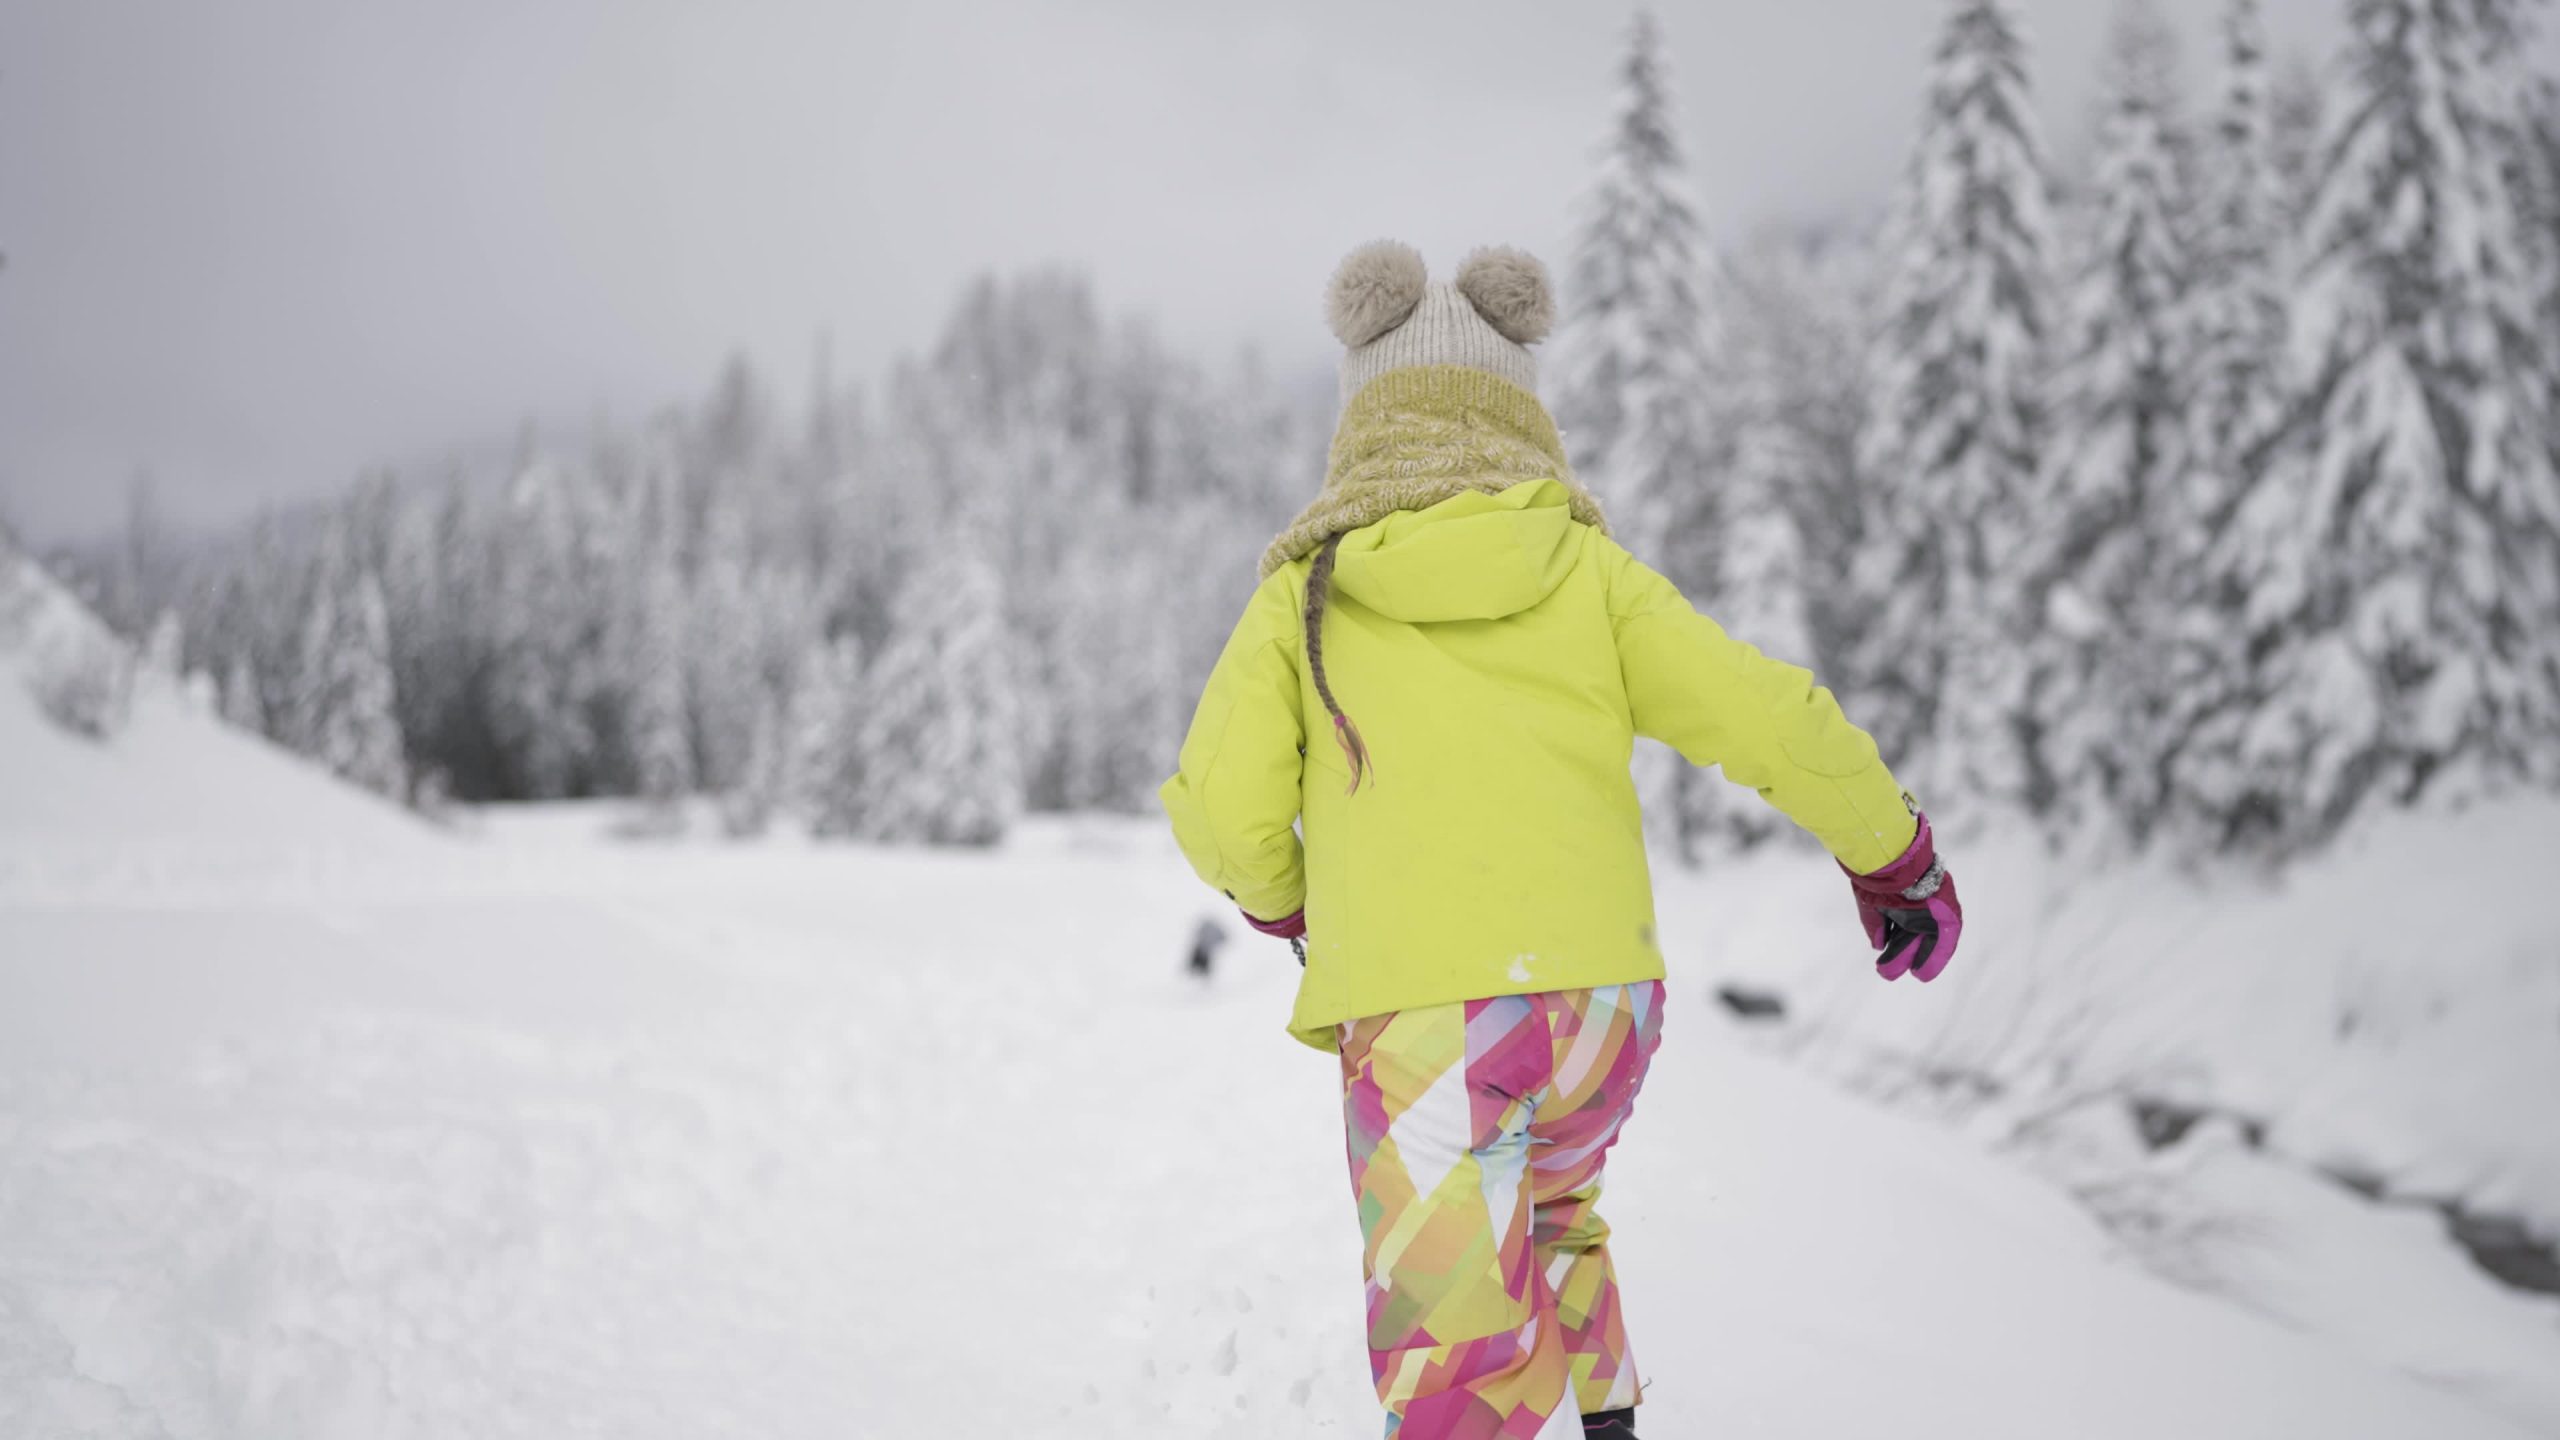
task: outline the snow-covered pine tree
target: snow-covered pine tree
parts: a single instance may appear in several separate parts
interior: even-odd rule
[[[2476,242],[2491,335],[2479,403],[2467,421],[2473,454],[2470,467],[2473,486],[2485,493],[2505,524],[2551,542],[2521,560],[2532,600],[2540,601],[2550,661],[2560,665],[2560,474],[2550,440],[2560,418],[2553,395],[2554,377],[2560,377],[2560,334],[2543,325],[2544,303],[2560,265],[2560,237],[2545,231],[2534,128],[2537,78],[2527,66],[2543,0],[2468,0],[2474,31],[2472,124],[2476,132],[2472,182],[2484,215]],[[2551,774],[2560,775],[2560,703],[2554,703],[2547,741]]]
[[[407,766],[397,714],[387,610],[378,578],[347,556],[344,544],[333,538],[324,553],[303,627],[294,710],[294,744],[339,777],[387,798],[406,800]]]
[[[224,672],[220,690],[220,714],[225,721],[248,734],[263,735],[267,732],[267,722],[256,679],[245,652],[234,652]]]
[[[2272,85],[2261,0],[2228,0],[2223,29],[2225,88],[2203,164],[2200,222],[2194,248],[2193,318],[2196,340],[2193,442],[2205,513],[2218,514],[2255,473],[2258,451],[2274,436],[2286,398],[2283,370],[2286,319],[2281,261],[2285,221],[2282,183],[2275,170]]]
[[[823,837],[856,834],[861,808],[862,728],[859,701],[863,676],[859,643],[850,632],[822,640],[801,667],[800,680],[791,697],[788,738],[790,745],[785,791],[788,805],[804,817],[812,832]]]
[[[2532,177],[2530,214],[2531,228],[2547,248],[2541,300],[2543,333],[2560,345],[2560,80],[2546,77],[2532,88],[2529,103],[2530,173]],[[2555,359],[2548,375],[2546,412],[2555,471],[2560,471],[2560,359]]]
[[[592,657],[575,653],[574,639],[583,604],[597,597],[580,595],[572,555],[577,542],[571,512],[572,475],[528,452],[521,461],[498,521],[486,536],[491,552],[488,607],[493,630],[483,700],[492,737],[508,768],[508,792],[524,798],[556,798],[570,794],[593,747],[588,713],[577,700]]]
[[[2491,51],[2488,63],[2504,88],[2503,107],[2512,113],[2503,141],[2512,198],[2526,244],[2520,267],[2533,294],[2532,325],[2527,334],[2508,337],[2514,364],[2533,366],[2542,381],[2535,391],[2540,413],[2529,424],[2541,434],[2545,448],[2537,480],[2552,511],[2560,514],[2560,78],[2529,73],[2528,60],[2549,0],[2477,0],[2492,16],[2483,36]],[[2547,620],[2560,650],[2560,598],[2556,598]],[[2554,524],[2554,551],[2560,551],[2560,524]],[[2560,752],[2560,733],[2551,738],[2555,752]],[[2554,570],[2560,570],[2560,554],[2554,554]]]
[[[2311,212],[2323,167],[2331,97],[2320,66],[2299,52],[2290,54],[2274,71],[2270,97],[2268,143],[2282,211],[2284,232],[2292,237]]]
[[[475,650],[474,605],[480,601],[473,588],[472,510],[464,484],[455,476],[433,492],[403,488],[385,523],[383,588],[391,619],[393,671],[403,733],[416,766],[426,774],[413,778],[412,791],[452,791],[452,764],[460,737],[471,732]]]
[[[380,572],[393,641],[391,657],[404,735],[421,738],[434,733],[463,678],[460,666],[447,650],[459,636],[444,608],[447,580],[438,543],[437,515],[415,493],[392,488],[385,497]]]
[[[1806,482],[1805,475],[1819,463],[1807,436],[1789,422],[1776,376],[1755,368],[1736,376],[1748,387],[1739,394],[1731,462],[1724,476],[1726,518],[1720,539],[1721,597],[1715,603],[1716,617],[1729,631],[1771,655],[1805,666],[1815,661],[1806,582],[1807,550],[1788,491]]]
[[[2229,536],[2230,517],[2273,468],[2295,462],[2288,422],[2294,393],[2287,362],[2289,234],[2303,206],[2300,170],[2312,162],[2320,94],[2297,70],[2281,81],[2271,71],[2260,0],[2229,0],[2222,33],[2226,85],[2202,168],[2192,301],[2194,394],[2189,416],[2193,486],[2166,521],[2171,545],[2163,580],[2176,609],[2167,642],[2168,689],[2158,725],[2164,770],[2163,819],[2210,845],[2240,779],[2234,746],[2256,704],[2246,633],[2231,622],[2246,602],[2249,575],[2258,559]]]
[[[695,787],[694,751],[689,724],[685,591],[671,537],[663,537],[644,565],[632,631],[626,637],[627,728],[637,794],[643,802],[647,826],[662,831],[682,828],[682,803]]]
[[[232,593],[237,615],[235,632],[251,672],[257,703],[243,708],[264,718],[264,735],[280,744],[298,750],[296,695],[300,694],[304,626],[312,599],[314,568],[299,538],[289,538],[280,516],[263,510],[252,523],[248,553]]]
[[[2305,446],[2298,469],[2253,490],[2230,539],[2242,556],[2254,712],[2223,749],[2229,837],[2291,850],[2327,837],[2367,798],[2411,799],[2454,773],[2475,780],[2524,772],[2544,764],[2560,705],[2551,670],[2551,487],[2514,437],[2537,408],[2506,347],[2532,304],[2514,263],[2524,246],[2511,194],[2485,150],[2494,143],[2496,91],[2480,63],[2482,32],[2476,11],[2450,0],[2350,0],[2349,93],[2308,224],[2309,261],[2297,310],[2293,352],[2310,385]]]
[[[1167,429],[1160,412],[1181,381],[1141,332],[1125,328],[1115,337],[1082,276],[1051,271],[973,285],[947,324],[932,364],[913,377],[914,397],[899,406],[912,433],[903,458],[927,478],[914,491],[935,500],[925,528],[938,533],[965,507],[980,555],[1001,574],[1017,668],[1012,683],[1023,698],[1017,747],[1026,801],[1047,808],[1068,804],[1068,742],[1060,701],[1072,682],[1066,668],[1079,640],[1066,634],[1066,596],[1081,580],[1070,571],[1082,552],[1075,539],[1108,525],[1137,488],[1139,460],[1154,470]]]
[[[749,692],[748,743],[741,772],[723,791],[722,818],[731,835],[761,835],[777,813],[796,808],[798,786],[795,708],[807,666],[819,657],[823,621],[815,585],[809,578],[766,566],[746,584],[742,617],[746,627],[738,642],[751,661],[743,681]]]
[[[841,475],[852,447],[851,397],[837,388],[834,366],[832,336],[822,330],[813,347],[810,400],[806,420],[806,433],[799,467],[808,495],[820,495]]]
[[[182,690],[185,683],[184,662],[186,639],[184,621],[176,609],[162,609],[151,623],[140,654],[141,671]]]
[[[1868,552],[1872,498],[1860,458],[1872,400],[1863,372],[1873,327],[1876,258],[1866,246],[1836,242],[1766,245],[1739,260],[1724,293],[1729,312],[1730,369],[1744,398],[1737,459],[1738,486],[1786,509],[1800,563],[1793,586],[1753,584],[1737,536],[1734,583],[1726,587],[1735,629],[1772,654],[1809,665],[1853,698],[1866,691],[1854,666],[1854,641],[1872,621],[1850,593]]]
[[[345,628],[340,653],[345,669],[344,749],[324,746],[323,757],[343,776],[376,793],[395,800],[406,800],[408,771],[404,740],[399,726],[386,602],[377,576],[368,569],[357,576],[351,603],[344,610]]]
[[[1677,533],[1706,525],[1717,458],[1706,406],[1710,335],[1702,291],[1711,262],[1672,115],[1661,30],[1650,12],[1638,12],[1630,36],[1616,113],[1573,262],[1565,320],[1557,346],[1564,371],[1557,412],[1576,471],[1608,504],[1613,530],[1636,555],[1692,588],[1709,589],[1714,577],[1673,561]]]
[[[745,355],[736,353],[725,363],[695,422],[686,428],[676,519],[680,560],[687,575],[699,574],[719,537],[720,511],[752,504],[751,494],[770,473],[777,430],[776,405],[761,375]]]
[[[768,686],[758,684],[752,692],[753,703],[747,748],[740,772],[721,796],[720,813],[724,832],[733,838],[748,838],[764,834],[786,797],[791,749],[789,719],[784,699]]]
[[[1060,799],[1069,810],[1131,811],[1147,805],[1161,779],[1166,756],[1179,748],[1185,707],[1199,693],[1182,670],[1183,630],[1200,613],[1175,590],[1161,567],[1125,563],[1125,536],[1144,528],[1172,555],[1206,554],[1199,511],[1177,509],[1166,496],[1153,504],[1105,512],[1095,530],[1076,543],[1056,601],[1063,620],[1054,642],[1063,648],[1047,701],[1056,711]]]
[[[285,691],[277,718],[277,740],[298,753],[317,758],[328,716],[332,678],[328,661],[337,639],[339,590],[338,571],[340,563],[332,554],[313,564],[293,641],[289,670],[290,687]]]
[[[1892,226],[1885,327],[1875,351],[1876,404],[1864,469],[1878,481],[1861,605],[1871,617],[1857,652],[1858,709],[1902,767],[1923,780],[1960,788],[1978,804],[2025,797],[2019,599],[2025,532],[2038,519],[2021,508],[2041,454],[2045,424],[2039,372],[2048,346],[2048,199],[2021,31],[2007,0],[1953,0],[1947,11],[1913,157]]]
[[[701,790],[725,795],[745,778],[754,747],[759,713],[771,700],[765,692],[760,611],[750,587],[747,524],[741,496],[717,489],[707,498],[706,525],[685,610],[687,689],[695,751],[694,775]]]
[[[1703,294],[1711,260],[1675,126],[1661,29],[1650,11],[1638,11],[1630,32],[1616,110],[1576,249],[1557,352],[1563,374],[1556,414],[1576,473],[1607,505],[1615,538],[1709,609],[1719,600],[1717,480],[1725,468],[1710,413],[1710,338]],[[1687,847],[1700,804],[1701,782],[1672,752],[1646,741],[1639,749],[1635,768],[1649,823],[1657,838]]]
[[[2031,508],[2037,517],[2024,595],[2022,648],[2028,657],[2028,802],[2072,829],[2102,820],[2118,834],[2141,838],[2161,807],[2169,638],[2180,588],[2169,562],[2190,544],[2169,532],[2201,528],[2189,514],[2191,451],[2187,412],[2196,369],[2184,307],[2193,264],[2184,225],[2191,206],[2180,173],[2175,36],[2152,0],[2120,0],[2103,94],[2103,114],[2079,262],[2063,299],[2047,463]]]
[[[887,645],[869,675],[862,729],[863,798],[856,834],[879,841],[984,846],[1000,841],[1024,807],[1025,773],[1018,666],[1008,630],[1003,581],[974,542],[992,526],[964,523],[932,544],[901,590]]]
[[[158,614],[166,609],[177,588],[174,567],[177,548],[159,496],[158,480],[148,470],[136,473],[129,482],[124,532],[95,598],[97,611],[120,636],[139,640]]]
[[[1704,600],[1727,631],[1774,657],[1813,668],[1829,682],[1845,678],[1816,636],[1835,615],[1822,604],[1855,561],[1861,512],[1856,473],[1861,358],[1867,324],[1851,268],[1835,256],[1815,260],[1793,239],[1765,244],[1734,256],[1719,273],[1716,413],[1727,456],[1713,480],[1723,521],[1714,536],[1718,593]],[[1751,845],[1787,829],[1772,811],[1707,775],[1686,775],[1679,797],[1687,846]]]

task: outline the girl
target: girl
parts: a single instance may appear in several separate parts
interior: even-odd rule
[[[1881,976],[1935,980],[1955,951],[1962,915],[1926,824],[1861,733],[1808,674],[1733,640],[1609,537],[1598,504],[1573,481],[1526,348],[1546,337],[1555,310],[1544,268],[1516,250],[1481,250],[1438,286],[1410,247],[1381,241],[1349,255],[1331,282],[1328,315],[1343,345],[1340,419],[1324,493],[1262,557],[1262,582],[1212,675],[1163,800],[1185,857],[1260,930],[1301,943],[1305,967],[1290,1032],[1340,1059],[1352,1178],[1363,1235],[1372,1372],[1396,1440],[1556,1440],[1577,1435],[1631,1437],[1639,1391],[1596,1203],[1604,1155],[1625,1121],[1659,1037],[1663,974],[1630,759],[1635,735],[1653,736],[1754,791],[1820,840],[1847,869]]]

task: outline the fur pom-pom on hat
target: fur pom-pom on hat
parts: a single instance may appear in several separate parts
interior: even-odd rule
[[[1378,240],[1352,251],[1339,265],[1327,290],[1327,318],[1334,335],[1348,348],[1366,346],[1406,322],[1422,299],[1428,284],[1424,259],[1413,247],[1393,240]]]
[[[1534,345],[1548,338],[1556,317],[1556,302],[1546,269],[1536,258],[1516,248],[1496,246],[1479,249],[1468,256],[1457,272],[1455,286],[1494,330],[1517,345]]]

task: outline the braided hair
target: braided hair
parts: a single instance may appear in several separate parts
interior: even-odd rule
[[[1350,771],[1351,782],[1346,794],[1355,794],[1375,768],[1358,728],[1341,708],[1330,687],[1324,663],[1322,629],[1341,535],[1329,536],[1312,565],[1308,577],[1303,618],[1305,651],[1316,692],[1333,720],[1334,733]]]

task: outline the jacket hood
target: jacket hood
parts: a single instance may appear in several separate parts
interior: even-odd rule
[[[1566,579],[1579,552],[1569,489],[1551,478],[1520,484],[1497,493],[1466,491],[1419,511],[1399,513],[1344,535],[1335,564],[1334,584],[1342,594],[1399,622],[1423,623],[1504,618],[1539,604]]]

